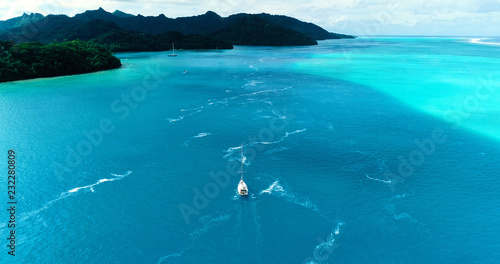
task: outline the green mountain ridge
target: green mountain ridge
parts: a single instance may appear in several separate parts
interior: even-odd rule
[[[231,49],[234,47],[230,42],[224,41],[199,34],[193,35],[185,35],[179,32],[173,31],[154,35],[135,31],[117,30],[113,30],[98,36],[90,41],[106,47],[111,51],[115,52],[130,51],[161,51],[170,50],[174,42],[177,49],[216,49]]]
[[[317,41],[297,31],[274,24],[269,23],[256,16],[247,15],[247,16],[240,18],[237,22],[232,25],[211,35],[219,39],[224,39],[236,45],[265,46],[287,46],[310,45],[318,45]]]
[[[314,24],[301,21],[291,17],[265,14],[237,14],[224,18],[214,12],[210,11],[202,15],[172,19],[163,15],[146,17],[141,15],[134,16],[117,10],[112,13],[99,9],[86,11],[73,17],[69,17],[65,15],[51,15],[45,16],[38,14],[24,15],[20,17],[0,22],[0,40],[6,40],[18,42],[38,41],[44,43],[50,43],[56,40],[73,40],[77,39],[86,40],[96,39],[96,42],[107,43],[111,46],[121,45],[115,41],[111,41],[106,35],[97,40],[101,35],[113,32],[122,36],[118,38],[123,40],[125,35],[135,35],[140,38],[142,32],[144,37],[153,40],[155,36],[171,32],[178,32],[185,36],[191,36],[183,44],[186,48],[195,47],[205,49],[214,49],[214,43],[221,48],[227,47],[226,42],[233,40],[230,44],[247,45],[271,45],[278,46],[301,45],[312,45],[317,44],[315,40],[346,38],[353,38],[353,36],[331,33]],[[253,25],[240,23],[249,17],[256,21]],[[140,42],[136,39],[131,43],[124,43],[120,46],[133,46]],[[245,37],[243,31],[251,34],[253,38]],[[194,40],[198,43],[187,43],[189,39]],[[156,48],[168,46],[159,43]],[[203,35],[207,39],[202,39],[199,35]],[[31,31],[27,34],[28,25]]]

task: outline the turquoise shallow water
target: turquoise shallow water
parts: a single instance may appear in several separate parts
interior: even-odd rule
[[[0,254],[0,263],[395,263],[497,263],[500,259],[500,205],[498,172],[500,168],[499,83],[497,69],[500,62],[500,45],[475,43],[465,38],[361,38],[356,40],[325,41],[314,47],[278,48],[237,47],[231,51],[210,52],[180,51],[177,58],[169,58],[167,53],[121,53],[123,68],[98,73],[0,84],[0,151],[17,150],[17,257]],[[242,199],[236,195],[241,145],[244,151],[245,179],[250,189],[250,197]],[[3,237],[9,232],[5,221],[1,221],[0,230]],[[1,219],[8,219],[8,212],[3,211]]]

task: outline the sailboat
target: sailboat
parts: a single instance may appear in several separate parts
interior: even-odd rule
[[[243,180],[243,147],[241,147],[241,178],[237,188],[238,192],[238,193],[240,196],[244,196],[248,195],[248,188],[246,184]]]
[[[172,41],[172,54],[167,55],[170,57],[175,57],[178,55],[176,54],[175,53],[174,43]]]

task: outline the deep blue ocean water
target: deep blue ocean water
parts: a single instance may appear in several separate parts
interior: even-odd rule
[[[319,46],[282,48],[240,47],[226,51],[179,51],[177,58],[168,57],[169,52],[117,54],[124,66],[119,69],[90,74],[14,82],[0,84],[0,152],[3,157],[2,174],[6,176],[7,150],[15,149],[17,166],[16,257],[7,255],[7,177],[2,177],[0,236],[2,240],[0,263],[367,263],[500,263],[500,74],[500,47],[495,39],[449,38],[360,38],[355,40],[322,41]],[[240,148],[243,148],[245,180],[251,190],[248,198],[236,196],[236,186],[239,180]]]

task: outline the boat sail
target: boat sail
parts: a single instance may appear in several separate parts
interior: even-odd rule
[[[175,53],[174,43],[172,41],[172,54],[167,55],[170,57],[175,57],[178,55],[176,54]]]
[[[243,180],[243,146],[241,146],[241,178],[237,188],[238,192],[238,193],[240,196],[244,196],[248,195],[248,188],[246,184]]]

